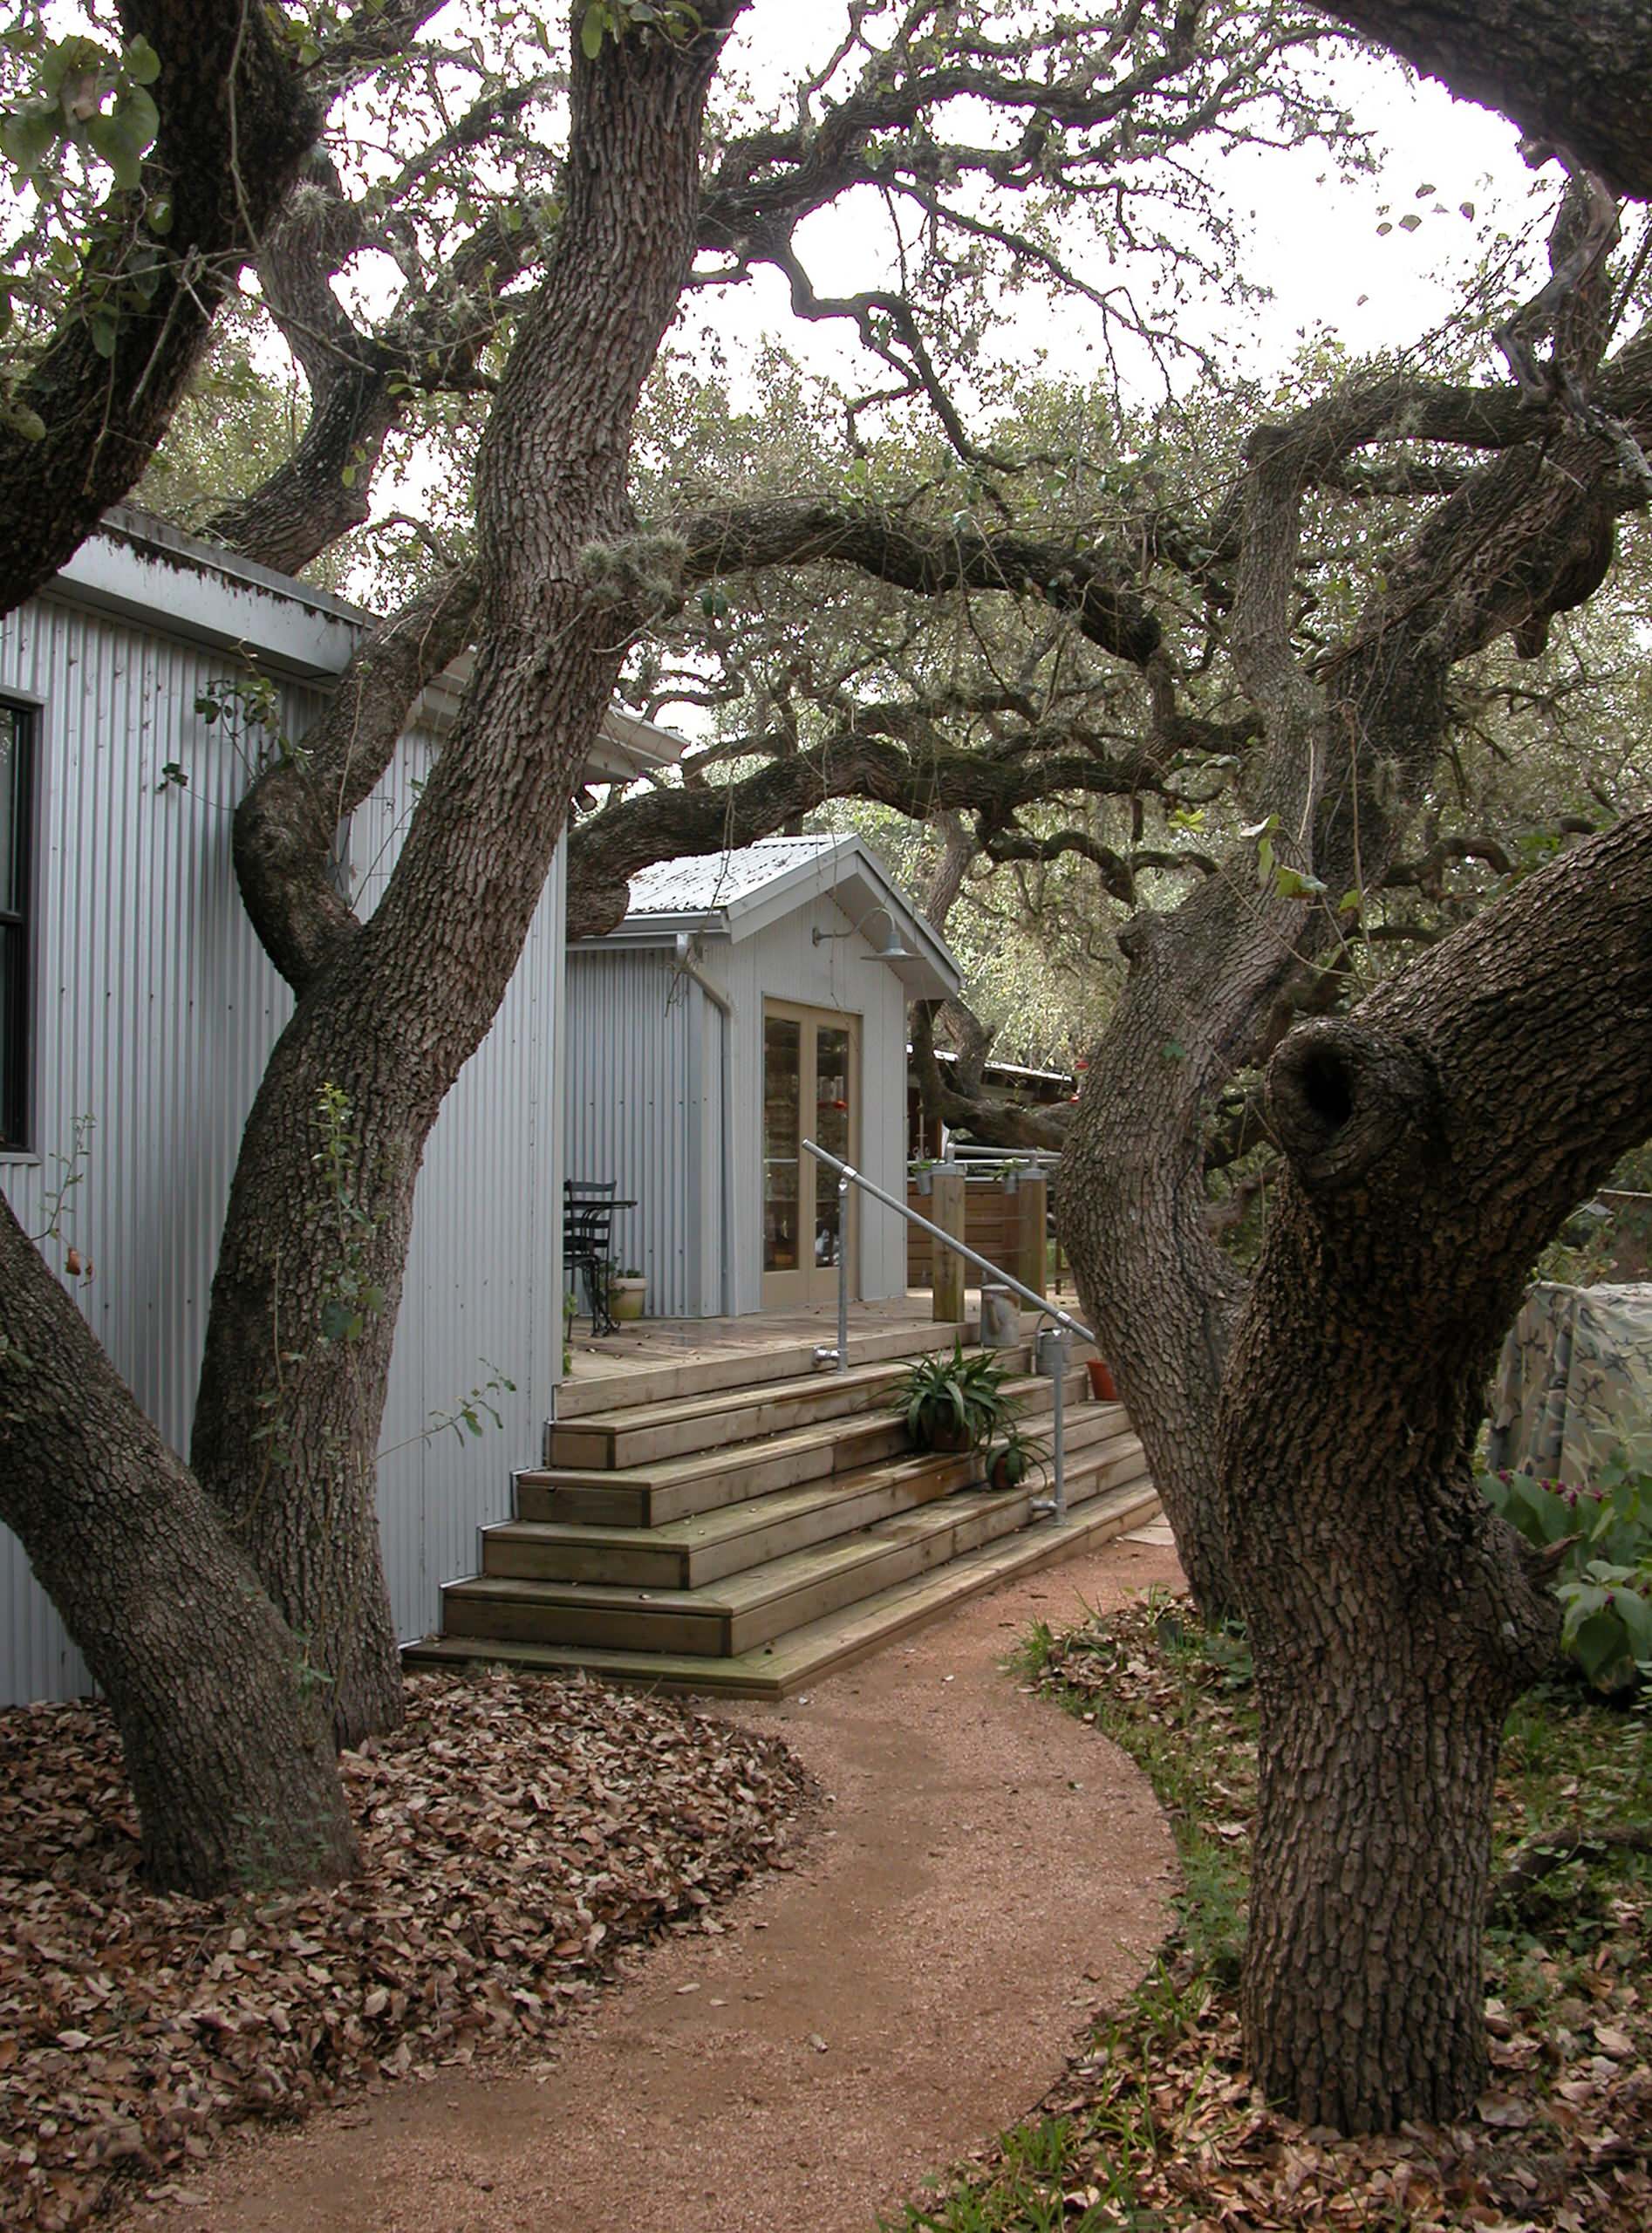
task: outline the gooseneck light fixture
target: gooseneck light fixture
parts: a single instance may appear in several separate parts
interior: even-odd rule
[[[831,940],[845,939],[858,934],[873,917],[880,914],[886,918],[889,926],[885,943],[871,957],[889,963],[918,959],[903,945],[895,918],[891,909],[880,904],[848,929],[841,931],[823,930],[817,925],[811,928],[811,941],[816,946]]]

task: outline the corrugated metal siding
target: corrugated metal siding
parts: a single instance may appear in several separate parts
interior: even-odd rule
[[[96,1277],[72,1290],[84,1314],[148,1414],[175,1448],[187,1449],[215,1246],[240,1134],[269,1047],[291,1009],[285,988],[266,962],[237,901],[229,851],[229,815],[244,781],[228,729],[206,725],[195,710],[196,694],[230,670],[224,658],[41,598],[0,623],[0,690],[38,701],[34,902],[32,1164],[0,1159],[0,1182],[27,1230],[42,1231],[81,1116],[93,1120],[79,1180],[65,1198],[63,1234],[95,1263]],[[0,1598],[9,1615],[0,1646],[0,1695],[12,1700],[85,1690],[86,1673],[11,1537],[0,1530]],[[299,734],[322,702],[313,691],[284,693],[282,718]],[[188,770],[187,788],[163,780],[167,761]]]
[[[229,657],[43,597],[0,622],[0,690],[39,703],[34,900],[34,1162],[0,1157],[0,1183],[28,1231],[39,1232],[79,1115],[95,1119],[80,1182],[67,1197],[63,1231],[98,1267],[75,1297],[140,1402],[175,1447],[187,1449],[215,1251],[240,1135],[269,1051],[291,1007],[241,911],[230,861],[229,816],[245,775],[226,725],[207,726],[195,709],[197,693],[234,670]],[[445,1107],[427,1154],[386,1420],[386,1447],[464,1397],[487,1356],[518,1383],[503,1433],[399,1451],[381,1471],[386,1557],[400,1631],[417,1635],[435,1622],[439,1581],[474,1568],[474,1528],[509,1510],[510,1469],[535,1460],[560,1338],[550,1041],[561,954],[561,877],[548,891],[505,1009]],[[12,1537],[0,1529],[0,1701],[79,1694],[88,1677]],[[424,741],[363,811],[352,850],[381,885],[406,822]],[[283,723],[299,737],[324,701],[313,688],[283,692]],[[188,770],[187,789],[162,781],[169,760]]]
[[[640,1266],[649,1283],[646,1308],[651,1316],[702,1316],[720,1308],[716,1295],[705,1296],[703,1230],[709,1217],[713,1233],[718,1206],[701,1198],[700,1157],[706,1103],[693,1080],[717,1077],[716,1013],[665,953],[575,948],[567,956],[565,1170],[570,1178],[618,1182],[618,1194],[638,1205],[617,1216],[614,1234],[615,1258]],[[698,1041],[705,1049],[691,1064],[691,1047]]]

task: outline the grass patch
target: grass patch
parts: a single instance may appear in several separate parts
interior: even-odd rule
[[[1174,1932],[1138,1991],[1097,2029],[1034,2121],[1015,2129],[894,2221],[901,2233],[1216,2233],[1216,2229],[1341,2227],[1424,2233],[1642,2233],[1652,2222],[1652,1991],[1647,1970],[1652,1890],[1649,1713],[1614,1710],[1571,1683],[1533,1691],[1510,1715],[1498,1787],[1493,1880],[1501,1887],[1487,1931],[1487,2012],[1494,2083],[1462,2125],[1349,2141],[1279,2114],[1253,2089],[1242,2065],[1236,1991],[1243,1947],[1257,1770],[1249,1651],[1239,1631],[1203,1632],[1177,1600],[1159,1596],[1060,1636],[1037,1626],[1015,1661],[1017,1673],[1128,1752],[1149,1777],[1174,1829],[1184,1875]]]

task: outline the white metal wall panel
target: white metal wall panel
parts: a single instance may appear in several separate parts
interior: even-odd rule
[[[622,1263],[639,1265],[649,1282],[646,1308],[651,1316],[713,1315],[720,1307],[715,1285],[707,1294],[707,1233],[717,1233],[720,1205],[702,1198],[702,1143],[706,1119],[705,1080],[719,1076],[718,1016],[700,989],[678,970],[670,951],[606,949],[574,947],[567,957],[565,1171],[570,1178],[618,1182],[618,1195],[638,1204],[615,1219],[614,1254]]]
[[[241,910],[230,857],[230,813],[246,778],[228,725],[208,726],[195,709],[198,693],[235,671],[230,656],[45,596],[0,622],[0,692],[38,704],[32,1157],[0,1157],[0,1183],[28,1231],[38,1233],[79,1116],[95,1119],[80,1182],[68,1195],[63,1232],[97,1267],[75,1298],[140,1403],[174,1447],[187,1451],[214,1260],[240,1135],[268,1054],[291,1007]],[[413,1444],[386,1457],[380,1476],[386,1559],[399,1632],[418,1635],[436,1621],[440,1581],[474,1568],[475,1527],[509,1511],[510,1470],[536,1460],[560,1343],[560,1204],[551,1202],[557,1112],[551,1089],[563,900],[558,865],[501,1015],[445,1106],[427,1155],[393,1373],[384,1444],[406,1441],[488,1374],[485,1356],[517,1383],[502,1434]],[[0,1701],[78,1695],[87,1675],[11,1536],[0,1531]],[[420,739],[361,812],[351,849],[371,905],[401,838],[430,740]],[[283,693],[287,734],[300,737],[324,700],[307,685]],[[168,761],[187,771],[185,787],[163,781]]]

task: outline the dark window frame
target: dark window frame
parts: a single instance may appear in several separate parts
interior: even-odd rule
[[[34,837],[38,762],[38,708],[25,701],[0,697],[0,712],[10,720],[14,747],[10,773],[12,861],[9,892],[6,881],[0,880],[0,982],[4,987],[0,1003],[0,1153],[28,1152],[32,1110],[32,938]]]

